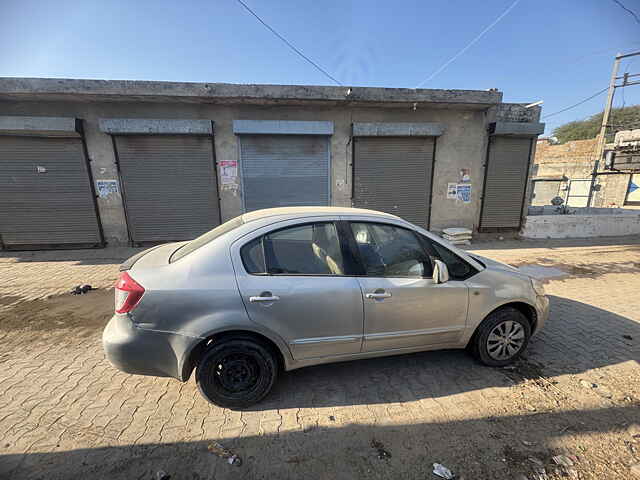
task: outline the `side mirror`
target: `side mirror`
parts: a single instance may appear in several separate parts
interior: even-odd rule
[[[440,260],[436,259],[433,270],[433,280],[434,284],[440,284],[445,283],[449,281],[449,274],[448,269],[445,263]]]

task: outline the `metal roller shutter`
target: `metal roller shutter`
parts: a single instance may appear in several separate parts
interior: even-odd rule
[[[114,136],[116,146],[128,225],[132,242],[137,243],[175,241],[192,239],[220,224],[220,217],[216,175],[214,165],[212,139],[206,136],[170,135]]]
[[[531,144],[532,140],[528,138],[516,137],[501,137],[497,136],[492,138],[490,142],[484,189],[480,228],[519,228],[521,223],[522,208],[528,173]]]
[[[431,189],[435,142],[433,137],[364,137],[354,139],[355,156],[354,171],[354,206],[381,211],[397,215],[412,223],[427,228],[429,224]]]
[[[90,178],[80,138],[47,138],[0,136],[0,235],[5,246],[98,245],[102,243]]]
[[[318,206],[329,205],[329,140],[327,136],[304,135],[240,135],[240,141],[243,193],[245,212],[266,208],[289,206]]]

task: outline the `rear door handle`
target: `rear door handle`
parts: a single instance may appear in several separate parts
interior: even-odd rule
[[[271,296],[253,296],[249,297],[249,301],[252,302],[271,302],[276,301],[280,299],[280,297],[273,295]]]
[[[365,297],[369,299],[381,299],[388,298],[392,297],[392,294],[387,292],[384,292],[380,293],[369,293],[365,294]]]

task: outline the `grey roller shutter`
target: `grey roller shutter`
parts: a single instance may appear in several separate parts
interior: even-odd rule
[[[354,206],[391,213],[417,225],[427,228],[430,220],[430,203],[435,139],[431,137],[364,137],[354,139],[355,144],[354,183]]]
[[[89,175],[80,138],[48,138],[0,136],[0,235],[5,246],[54,245],[96,245],[102,242]]]
[[[303,135],[240,135],[241,167],[245,212],[266,208],[289,206],[321,206],[329,204],[329,140],[328,136]]]
[[[496,136],[491,139],[489,147],[488,162],[486,168],[486,173],[480,227],[484,229],[489,228],[519,228],[521,223],[522,207],[528,172],[530,151],[532,142],[531,138],[515,137],[504,137]]]
[[[131,239],[134,243],[190,240],[218,225],[220,219],[216,175],[214,165],[212,139],[208,136],[170,135],[116,136],[115,140],[124,195],[126,213]]]

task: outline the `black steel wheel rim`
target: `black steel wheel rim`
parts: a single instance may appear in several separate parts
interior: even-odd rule
[[[256,387],[259,381],[260,373],[260,366],[253,356],[242,353],[231,353],[217,360],[214,364],[213,378],[215,383],[226,392],[233,395],[243,394],[252,390]]]

